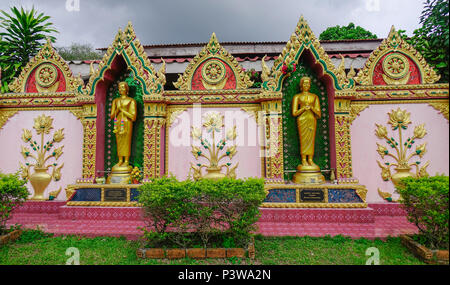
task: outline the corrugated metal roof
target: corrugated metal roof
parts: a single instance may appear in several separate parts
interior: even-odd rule
[[[204,46],[208,44],[208,42],[201,43],[183,43],[161,44],[157,44],[143,45],[144,48],[155,48],[168,47],[166,48],[175,47],[187,47]],[[284,45],[288,42],[278,41],[270,41],[268,42],[220,42],[221,45],[276,45],[281,44],[279,45]],[[384,39],[347,39],[345,40],[321,40],[320,43],[328,43],[355,42],[380,42]],[[97,48],[97,50],[107,50],[107,48]]]

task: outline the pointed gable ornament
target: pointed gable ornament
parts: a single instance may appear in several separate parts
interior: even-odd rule
[[[184,90],[196,90],[239,89],[245,89],[250,88],[253,84],[249,77],[244,71],[242,67],[233,56],[220,45],[214,32],[210,39],[210,40],[206,46],[199,52],[189,64],[183,74],[179,76],[178,80],[173,84],[177,89]]]
[[[144,96],[150,96],[154,95],[158,96],[162,96],[163,88],[165,81],[164,71],[160,71],[159,76],[150,62],[144,48],[136,36],[131,22],[128,23],[124,31],[119,29],[112,44],[108,48],[97,68],[91,75],[86,87],[81,92],[87,96],[93,96],[97,84],[104,79],[106,71],[110,69],[116,56],[122,56],[128,68],[133,74],[135,78],[141,85],[143,89]]]
[[[54,47],[53,47],[49,38],[47,38],[47,42],[35,56],[28,62],[19,75],[9,85],[10,92],[21,93],[44,93],[67,92],[75,91],[84,85],[83,81],[80,76],[76,77],[74,76],[65,60],[59,55]]]
[[[262,61],[263,78],[262,89],[262,93],[281,92],[283,79],[290,75],[284,71],[286,67],[297,63],[300,57],[305,50],[309,50],[313,56],[316,63],[322,65],[323,73],[328,75],[332,78],[334,87],[337,90],[350,90],[354,89],[354,79],[346,76],[345,72],[336,69],[330,58],[323,48],[318,40],[310,28],[305,19],[301,16],[294,32],[278,57],[275,61],[269,74],[266,64]]]
[[[428,64],[420,53],[404,40],[392,26],[387,38],[383,40],[379,47],[371,53],[363,68],[359,71],[355,80],[361,85],[393,85],[416,84],[432,84],[439,80],[440,76]]]

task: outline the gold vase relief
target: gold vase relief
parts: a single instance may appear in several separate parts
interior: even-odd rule
[[[376,124],[376,128],[375,133],[378,138],[386,140],[387,146],[377,143],[377,151],[383,160],[385,157],[389,157],[395,162],[381,162],[377,160],[378,165],[381,169],[381,175],[384,181],[392,181],[394,186],[398,186],[402,178],[409,177],[423,177],[428,176],[426,169],[430,163],[428,160],[423,166],[420,160],[413,161],[414,156],[422,159],[427,150],[426,148],[427,142],[415,146],[415,151],[411,148],[416,144],[416,140],[424,138],[427,133],[424,124],[415,126],[412,137],[404,138],[402,131],[407,130],[410,123],[410,114],[405,110],[398,109],[392,110],[388,113],[389,119],[388,123],[391,125],[391,129],[399,134],[397,139],[388,134],[387,126]],[[394,201],[390,192],[384,192],[378,188],[378,192],[381,197],[388,201]],[[416,172],[412,174],[411,170],[416,167]],[[389,146],[391,150],[386,147]],[[393,172],[391,169],[393,166]]]
[[[60,180],[61,176],[61,169],[64,164],[61,164],[58,168],[57,160],[62,155],[64,146],[56,147],[55,145],[61,142],[64,138],[63,128],[54,132],[51,139],[44,143],[46,134],[47,136],[53,128],[52,124],[54,119],[44,114],[35,118],[33,127],[40,138],[40,144],[35,140],[33,139],[31,130],[23,128],[22,139],[29,146],[21,146],[21,153],[25,160],[26,161],[30,159],[33,160],[31,162],[20,163],[20,167],[22,178],[29,180],[34,190],[34,194],[31,200],[48,200],[44,195],[45,191],[52,179],[56,181]],[[50,197],[56,198],[61,189],[50,192]],[[32,166],[35,172],[31,173],[31,168]],[[51,174],[47,171],[52,168]]]
[[[211,142],[203,136],[202,129],[193,126],[191,132],[191,137],[196,141],[200,141],[201,147],[191,145],[191,152],[197,160],[201,157],[205,158],[208,162],[208,164],[203,164],[199,163],[195,165],[191,162],[190,173],[193,172],[192,176],[195,181],[201,178],[216,180],[227,177],[232,178],[236,178],[236,169],[239,163],[234,166],[229,162],[227,163],[220,164],[221,160],[227,157],[231,160],[237,152],[236,145],[226,146],[228,142],[234,142],[237,135],[236,132],[236,126],[228,130],[224,139],[221,139],[216,145],[216,137],[217,133],[221,132],[224,125],[223,122],[223,116],[217,112],[211,112],[203,115],[203,127],[207,132],[211,134],[212,140]],[[206,174],[201,173],[204,167],[206,170]],[[222,173],[222,169],[226,168],[226,173]]]

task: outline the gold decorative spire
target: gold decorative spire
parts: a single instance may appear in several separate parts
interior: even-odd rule
[[[131,22],[128,23],[124,30],[119,29],[112,44],[108,48],[97,68],[91,75],[89,81],[83,91],[87,95],[93,95],[95,90],[96,84],[102,80],[106,71],[111,68],[112,60],[115,56],[120,55],[124,58],[129,68],[133,71],[135,78],[141,82],[143,87],[144,96],[149,95],[161,95],[164,86],[159,83],[165,80],[161,76],[161,80],[157,81],[158,77],[154,68],[150,62],[144,48],[136,36]]]

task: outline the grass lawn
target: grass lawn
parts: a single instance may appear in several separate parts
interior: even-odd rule
[[[73,236],[64,236],[54,237],[35,230],[25,230],[20,239],[15,242],[0,247],[0,265],[64,265],[69,257],[65,255],[67,248],[76,247],[80,253],[80,264],[85,265],[156,265],[167,264],[190,265],[204,264],[225,265],[237,264],[274,265],[364,265],[368,258],[365,254],[368,247],[375,247],[380,251],[380,265],[420,265],[424,264],[401,245],[399,238],[389,238],[385,241],[379,240],[358,239],[354,240],[343,236],[317,238],[309,237],[271,237],[255,236],[256,260],[234,258],[195,260],[191,259],[171,260],[162,260],[140,259],[136,257],[136,251],[140,246],[140,241],[130,241],[123,238],[104,237],[88,238]]]

